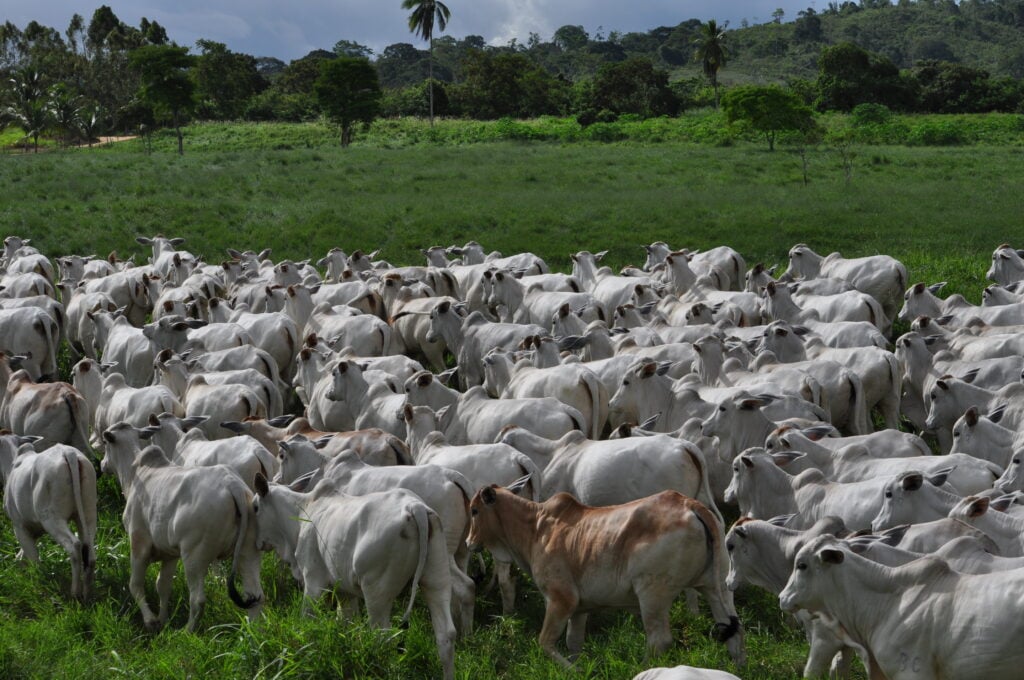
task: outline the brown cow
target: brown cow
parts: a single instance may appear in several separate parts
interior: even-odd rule
[[[582,647],[587,614],[598,607],[639,608],[648,639],[648,651],[655,655],[665,652],[673,643],[668,616],[672,603],[684,588],[692,587],[705,594],[716,622],[716,639],[725,642],[737,666],[745,664],[743,634],[725,579],[728,567],[722,528],[712,512],[700,503],[671,490],[623,505],[603,507],[584,506],[568,493],[559,493],[541,504],[516,496],[516,487],[527,482],[525,477],[506,489],[493,485],[479,490],[471,502],[472,524],[469,539],[470,546],[485,546],[499,559],[515,562],[532,577],[546,599],[545,617],[539,639],[541,647],[555,660],[568,667],[571,663],[556,650],[557,641],[568,622],[567,646],[571,655],[577,654]]]

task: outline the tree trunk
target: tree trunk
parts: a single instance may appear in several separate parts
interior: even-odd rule
[[[434,103],[433,80],[433,39],[432,36],[429,40],[429,51],[428,68],[429,78],[428,82],[429,94],[429,114],[430,126],[434,127]]]
[[[175,129],[177,137],[178,147],[178,152],[180,156],[183,156],[183,136],[181,131],[177,110],[173,114],[173,122]]]
[[[346,148],[350,145],[352,136],[352,124],[346,124],[342,126],[341,139],[341,147]]]

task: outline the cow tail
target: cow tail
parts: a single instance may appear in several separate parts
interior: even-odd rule
[[[529,484],[532,492],[531,497],[534,502],[541,502],[541,498],[542,478],[540,470],[531,458],[519,452],[515,452],[519,455],[514,456],[515,463],[519,466],[523,476],[530,476]]]
[[[691,506],[691,510],[702,526],[705,534],[705,543],[708,554],[705,564],[705,570],[711,566],[715,583],[720,584],[724,582],[729,566],[724,544],[724,533],[721,526],[714,525],[713,513],[706,507],[698,503],[695,508]],[[729,614],[729,623],[716,622],[712,635],[717,642],[723,643],[733,637],[740,632],[740,623],[738,617]]]
[[[64,459],[70,474],[73,498],[78,519],[79,538],[82,542],[81,553],[84,565],[89,565],[92,548],[89,542],[89,536],[95,532],[90,532],[87,528],[87,519],[83,499],[81,479],[81,470],[79,464],[78,452],[67,447],[64,451]]]
[[[850,400],[848,412],[847,428],[855,434],[868,434],[872,431],[870,424],[863,384],[858,375],[847,370],[847,380],[850,386]]]
[[[47,365],[52,368],[50,372],[43,372],[43,368],[40,364],[40,369],[41,377],[48,377],[53,380],[56,376],[57,371],[56,352],[56,344],[54,336],[54,330],[51,324],[56,324],[50,315],[44,312],[45,319],[41,321],[37,320],[35,326],[36,330],[42,333],[47,344]]]
[[[62,394],[62,398],[69,411],[69,415],[73,432],[71,441],[72,445],[79,449],[84,453],[88,455],[90,451],[88,434],[86,424],[82,418],[78,417],[77,408],[80,404],[84,404],[84,399],[74,393],[65,390]]]
[[[430,519],[426,505],[421,502],[413,505],[410,514],[417,524],[419,543],[419,555],[410,590],[409,602],[402,618],[402,624],[407,625],[414,603],[419,583],[424,571],[429,554],[430,527],[429,523]]]
[[[237,589],[236,584],[238,564],[247,534],[251,508],[247,500],[237,484],[232,484],[230,489],[236,512],[239,517],[239,529],[237,534],[230,573],[227,582],[228,593],[231,600],[239,607],[243,609],[251,609],[260,601],[261,597],[257,595],[252,595],[246,598],[241,595]]]
[[[592,374],[583,376],[581,382],[590,396],[591,414],[591,429],[590,438],[598,441],[601,437],[601,430],[604,424],[599,422],[600,404],[599,389],[600,385],[597,376]]]
[[[706,506],[716,517],[723,528],[725,525],[725,521],[716,505],[710,483],[708,469],[702,451],[695,445],[688,446],[684,443],[683,448],[686,454],[697,469],[700,477],[700,486],[696,495],[696,499]]]

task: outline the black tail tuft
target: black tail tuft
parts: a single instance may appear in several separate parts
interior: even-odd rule
[[[716,623],[713,629],[712,634],[713,639],[720,643],[724,643],[738,633],[740,629],[740,623],[738,617],[730,615],[728,624],[720,623]]]
[[[260,602],[261,598],[258,596],[250,596],[247,598],[243,598],[237,589],[235,584],[236,578],[236,573],[231,573],[227,581],[228,593],[230,598],[235,605],[243,609],[250,609]]]

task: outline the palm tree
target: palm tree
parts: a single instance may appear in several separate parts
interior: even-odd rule
[[[40,72],[24,69],[15,74],[9,81],[11,98],[8,105],[3,109],[2,114],[6,119],[15,123],[24,131],[26,140],[32,137],[34,144],[34,150],[38,153],[38,138],[49,125],[51,120],[46,93]]]
[[[716,20],[712,19],[700,26],[700,34],[693,40],[696,47],[694,54],[694,59],[701,62],[704,74],[709,80],[715,92],[716,108],[719,104],[719,86],[717,78],[718,70],[725,65],[730,55],[726,43],[726,31],[728,22],[720,27]]]
[[[446,5],[438,0],[403,0],[402,9],[412,9],[408,22],[410,31],[429,42],[429,59],[428,63],[429,75],[430,125],[434,125],[434,94],[433,71],[433,35],[435,23],[439,32],[443,32],[450,16],[450,11]]]

